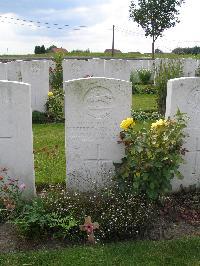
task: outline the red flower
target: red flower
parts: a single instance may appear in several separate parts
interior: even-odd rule
[[[0,181],[4,179],[4,177],[2,176],[0,176]]]

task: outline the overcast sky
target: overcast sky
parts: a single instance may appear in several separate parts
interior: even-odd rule
[[[92,51],[103,51],[107,48],[111,48],[112,38],[112,24],[116,25],[115,38],[115,48],[125,52],[130,51],[151,52],[151,39],[145,38],[143,30],[137,26],[138,25],[129,19],[129,10],[130,0],[47,0],[1,0],[0,16],[0,54],[22,54],[33,53],[35,45],[40,45],[44,44],[47,47],[53,44],[59,47],[63,47],[70,51],[74,49],[79,49],[84,50],[89,48]],[[199,21],[200,0],[186,0],[180,11],[180,22],[175,28],[169,29],[164,32],[164,37],[159,39],[156,43],[156,47],[166,52],[168,52],[177,47],[191,47],[195,45],[200,46]],[[35,22],[27,22],[21,20],[30,20]],[[56,29],[61,27],[65,29]],[[57,23],[58,26],[52,25]],[[88,26],[86,27],[78,27],[80,26]]]

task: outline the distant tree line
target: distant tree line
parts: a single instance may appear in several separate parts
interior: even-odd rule
[[[200,54],[200,47],[196,46],[195,47],[189,48],[190,47],[184,48],[180,48],[182,47],[175,48],[172,52],[172,53],[177,54],[193,54],[195,55]]]
[[[53,45],[49,46],[51,47],[45,48],[45,46],[43,45],[41,46],[35,46],[34,53],[37,54],[43,54],[51,52],[53,48],[57,48],[57,46]]]

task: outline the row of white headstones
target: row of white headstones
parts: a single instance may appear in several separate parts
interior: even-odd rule
[[[45,106],[49,89],[49,68],[54,69],[55,65],[51,60],[47,61],[43,60],[23,61],[18,60],[7,63],[0,63],[0,80],[5,80],[23,82],[31,84],[31,102],[32,110],[44,112]],[[153,70],[153,60],[120,60],[114,59],[110,60],[98,59],[94,59],[82,60],[73,59],[69,60],[63,60],[63,73],[64,81],[76,79],[83,78],[87,76],[100,77],[112,78],[124,80],[129,81],[130,77],[131,71],[135,71],[141,69],[146,69]],[[195,76],[195,72],[200,65],[200,60],[190,59],[182,59],[183,68],[184,76],[186,77]],[[160,59],[155,59],[155,67],[160,63]]]
[[[65,142],[67,165],[66,164],[67,188],[83,191],[94,190],[109,185],[114,172],[113,162],[119,162],[124,155],[124,148],[122,144],[118,144],[120,129],[120,122],[125,118],[130,116],[132,100],[131,83],[126,81],[104,78],[87,78],[69,81],[64,82],[65,96]],[[18,82],[0,81],[0,167],[8,169],[8,175],[14,178],[18,178],[20,182],[26,184],[26,197],[32,197],[35,193],[35,185],[34,170],[31,107],[31,85]],[[174,179],[173,184],[173,190],[178,189],[181,184],[185,187],[195,184],[198,185],[200,180],[200,173],[199,169],[200,155],[199,135],[200,127],[200,78],[182,78],[169,81],[168,85],[166,117],[174,115],[178,108],[183,112],[187,113],[190,119],[187,129],[189,134],[185,147],[190,151],[186,155],[186,164],[182,165],[181,168],[185,178],[181,181]]]

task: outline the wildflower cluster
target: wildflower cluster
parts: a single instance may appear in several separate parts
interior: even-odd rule
[[[121,188],[125,190],[126,189],[132,190],[135,194],[144,193],[149,198],[156,199],[163,194],[169,192],[171,189],[171,184],[170,182],[174,177],[183,178],[179,170],[179,166],[183,161],[182,155],[184,155],[186,151],[183,146],[185,136],[184,129],[186,126],[186,117],[178,111],[176,115],[176,120],[166,119],[160,119],[151,124],[151,128],[149,129],[143,128],[136,132],[133,127],[125,124],[124,130],[121,135],[121,142],[124,143],[126,150],[126,155],[122,160],[122,164],[116,164],[116,177]]]
[[[7,174],[7,169],[3,168],[1,169],[0,170],[0,212],[2,213],[2,217],[11,215],[18,210],[21,206],[23,202],[22,195],[25,188],[26,187],[24,183],[19,183],[18,179],[10,178]]]
[[[125,239],[128,237],[138,237],[149,224],[150,224],[157,214],[157,210],[154,203],[147,202],[143,196],[136,196],[131,193],[122,193],[116,186],[115,189],[105,188],[104,190],[84,193],[78,192],[68,192],[64,189],[53,186],[48,192],[42,193],[42,199],[51,211],[56,213],[61,216],[66,216],[72,213],[74,218],[77,222],[78,225],[82,225],[85,216],[91,216],[93,221],[98,222],[100,226],[98,230],[95,231],[95,235],[96,239],[107,240]],[[73,228],[73,234],[71,237],[79,241],[85,239],[86,235],[85,233],[80,231],[79,226]]]

